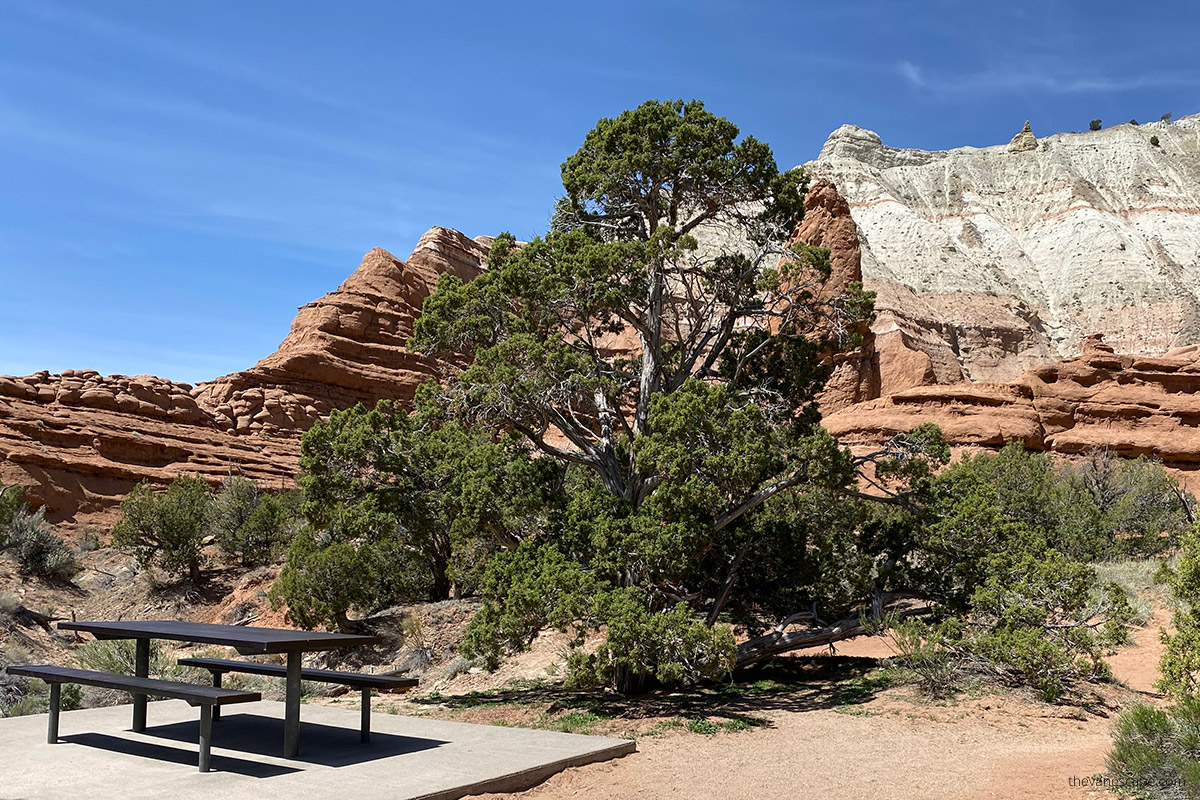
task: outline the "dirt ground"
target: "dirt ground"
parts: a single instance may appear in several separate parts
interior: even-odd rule
[[[752,730],[703,736],[684,731],[638,738],[638,751],[620,760],[570,769],[525,793],[487,796],[489,800],[558,800],[565,797],[598,800],[725,798],[731,800],[793,797],[832,800],[983,800],[990,797],[1011,800],[1112,797],[1106,790],[1088,784],[1090,777],[1103,772],[1117,708],[1138,699],[1150,700],[1160,649],[1157,618],[1136,632],[1134,643],[1111,659],[1116,678],[1130,688],[1109,690],[1093,713],[1071,706],[1049,706],[1014,695],[970,697],[943,704],[927,702],[906,688],[887,691],[862,704],[846,707],[767,711],[768,725]],[[890,654],[881,639],[866,638],[841,644],[840,656],[882,657]]]

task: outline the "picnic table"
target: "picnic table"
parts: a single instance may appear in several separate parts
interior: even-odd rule
[[[60,622],[59,629],[88,632],[98,639],[136,639],[135,662],[135,677],[148,678],[150,640],[159,639],[234,647],[241,655],[286,654],[286,682],[284,744],[284,758],[295,758],[299,752],[299,735],[302,659],[305,652],[324,651],[359,645],[376,644],[381,640],[375,636],[175,621]],[[145,732],[147,695],[134,692],[133,731]]]

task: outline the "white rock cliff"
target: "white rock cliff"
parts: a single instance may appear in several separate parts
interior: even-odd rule
[[[883,389],[884,394],[924,382],[1009,381],[1036,365],[1079,354],[1082,337],[1097,332],[1120,353],[1153,354],[1200,342],[1200,114],[1167,123],[1124,124],[1096,132],[1057,134],[1038,138],[1026,127],[1008,145],[935,151],[888,148],[876,133],[846,124],[831,134],[817,159],[805,166],[815,175],[829,178],[848,202],[859,231],[865,285],[878,293],[875,331],[882,347],[921,361]]]

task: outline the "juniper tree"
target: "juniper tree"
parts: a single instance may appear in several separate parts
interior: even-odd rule
[[[468,648],[490,659],[525,643],[548,621],[574,620],[609,630],[609,646],[575,666],[626,691],[649,679],[691,679],[726,672],[736,659],[729,629],[717,624],[742,573],[792,531],[769,520],[780,498],[799,490],[852,492],[854,461],[817,425],[816,397],[829,375],[831,355],[855,346],[871,314],[872,296],[855,283],[840,293],[824,289],[831,272],[828,251],[791,242],[808,180],[801,170],[779,171],[770,148],[695,102],[650,102],[599,123],[562,167],[563,191],[550,232],[524,245],[504,234],[491,247],[488,272],[468,283],[446,274],[424,304],[410,347],[439,356],[466,356],[472,362],[446,382],[439,402],[454,417],[491,430],[516,432],[535,450],[571,470],[565,510],[544,531],[495,556],[484,581],[485,604],[472,627]],[[802,550],[785,567],[805,561]]]

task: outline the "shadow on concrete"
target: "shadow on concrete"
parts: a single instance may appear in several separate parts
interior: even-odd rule
[[[84,733],[61,736],[59,741],[130,755],[189,766],[195,770],[198,760],[198,751],[188,750],[97,733]],[[303,771],[298,768],[249,760],[212,753],[211,770],[226,772],[258,778],[268,778]],[[192,732],[198,736],[198,730],[194,728]]]
[[[359,729],[302,721],[300,732],[300,753],[297,761],[332,767],[352,765],[431,749],[449,743],[441,740],[405,736],[372,731],[370,743],[361,744]],[[283,719],[248,713],[229,713],[227,709],[222,718],[213,722],[213,747],[257,755],[278,758],[282,757],[284,726]],[[188,721],[146,728],[145,735],[194,744],[199,738],[199,721]]]

